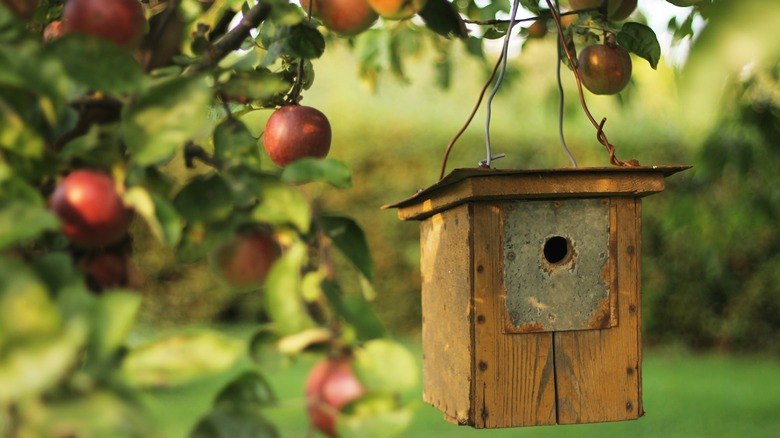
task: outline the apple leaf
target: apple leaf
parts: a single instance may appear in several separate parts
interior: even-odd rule
[[[294,334],[315,326],[315,325],[308,313],[301,295],[301,285],[300,272],[306,257],[306,246],[302,244],[295,244],[289,248],[285,254],[273,265],[265,281],[266,310],[275,324],[276,331],[283,335]]]
[[[42,233],[48,231],[54,231],[60,228],[60,220],[43,206],[20,201],[7,201],[5,202],[0,202],[0,250],[4,248],[36,238]]]
[[[324,53],[325,47],[325,41],[323,36],[318,30],[303,22],[293,26],[288,26],[278,25],[268,22],[263,24],[260,37],[263,43],[267,48],[267,53],[261,65],[265,67],[270,66],[280,56],[284,55],[297,58],[310,59],[318,58]]]
[[[196,332],[172,335],[132,348],[122,362],[122,372],[132,383],[148,387],[162,387],[183,384],[198,378],[222,372],[232,367],[244,353],[245,346],[243,342],[227,337],[215,331]]]
[[[168,245],[173,245],[177,244],[181,237],[181,233],[182,223],[181,218],[174,207],[165,199],[155,194],[151,193],[141,186],[134,186],[127,190],[123,195],[123,201],[134,209],[136,213],[144,219],[155,237],[160,241]]]
[[[217,394],[214,403],[215,407],[248,406],[252,406],[260,408],[272,405],[276,402],[276,397],[269,383],[259,372],[252,370],[248,370],[243,373],[230,382]]]
[[[419,381],[417,360],[407,349],[397,342],[387,339],[375,339],[365,343],[364,347],[355,350],[355,358],[352,364],[353,369],[361,383],[365,385],[368,392],[392,394],[416,389]]]
[[[322,159],[310,158],[303,158],[288,165],[283,171],[281,175],[281,181],[291,184],[303,184],[315,181],[319,181],[328,183],[337,188],[350,188],[352,184],[351,181],[352,174],[350,168],[343,163],[333,159],[326,158]]]
[[[236,72],[224,83],[220,85],[220,89],[226,97],[234,99],[261,100],[272,98],[272,97],[282,95],[291,88],[291,83],[285,79],[281,74],[276,73],[272,73],[267,69],[261,69],[249,72]]]
[[[423,20],[428,28],[442,36],[449,38],[451,36],[463,39],[468,38],[468,32],[464,22],[454,5],[446,0],[427,0],[424,7],[420,10],[419,15]]]
[[[414,413],[410,407],[406,406],[399,407],[393,397],[385,395],[370,394],[359,399],[347,406],[347,412],[337,417],[336,426],[339,438],[360,438],[364,437],[379,438],[388,438],[402,436],[412,422]]]
[[[258,221],[276,225],[283,225],[292,224],[300,231],[305,234],[309,232],[312,216],[311,209],[308,203],[301,193],[295,188],[283,183],[275,178],[266,175],[261,183],[260,190],[261,203],[252,211],[252,218]]]
[[[325,215],[320,218],[320,224],[325,232],[334,244],[359,271],[367,278],[373,281],[374,277],[374,269],[373,262],[367,240],[363,231],[357,223],[352,219],[347,217],[331,215]]]
[[[118,93],[135,91],[140,87],[143,77],[143,72],[139,64],[130,52],[102,39],[79,34],[67,34],[44,46],[45,51],[55,56],[61,63],[71,79],[78,82],[88,90],[96,90],[106,93]]]
[[[253,137],[244,123],[233,118],[229,118],[215,127],[213,135],[214,147],[214,157],[226,166],[232,166],[244,164],[251,165],[259,165],[260,155],[257,140]]]
[[[650,27],[636,22],[630,22],[625,24],[617,35],[617,39],[618,43],[629,51],[647,60],[653,69],[656,69],[661,56],[661,49],[655,33]]]
[[[203,417],[196,425],[193,431],[189,434],[189,438],[222,438],[243,437],[276,438],[281,436],[274,426],[259,410],[252,406],[233,406],[228,408],[215,408]]]
[[[208,113],[205,109],[211,104],[212,92],[206,77],[184,77],[165,81],[150,88],[126,108],[123,116],[124,124],[122,128],[123,137],[133,161],[141,165],[155,164],[168,160],[177,151],[182,149],[187,141],[205,136],[212,126],[208,119]]]
[[[181,216],[190,221],[218,221],[226,218],[232,210],[232,191],[226,181],[219,175],[214,172],[209,175],[200,175],[193,178],[181,190],[175,197],[173,201],[174,206]]]
[[[353,296],[343,297],[340,289],[337,283],[329,280],[326,280],[321,283],[323,292],[334,311],[348,323],[354,327],[359,340],[365,341],[386,336],[387,332],[383,324],[369,303],[358,297]]]
[[[126,342],[141,304],[141,296],[135,293],[125,292],[112,292],[99,297],[92,313],[92,317],[95,329],[91,331],[88,344],[89,352],[89,360],[104,360],[116,352],[118,348]]]

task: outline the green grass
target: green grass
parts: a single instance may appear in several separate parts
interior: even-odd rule
[[[759,356],[737,356],[711,353],[698,354],[672,349],[650,349],[645,351],[643,392],[646,416],[636,421],[584,425],[535,427],[492,430],[477,430],[448,423],[437,410],[420,401],[420,394],[407,394],[415,403],[416,409],[413,424],[404,437],[445,437],[449,438],[470,437],[626,437],[779,437],[780,431],[780,359]],[[213,381],[197,383],[181,389],[152,392],[151,404],[160,425],[158,431],[166,438],[185,437],[199,415],[208,410],[211,399],[219,388],[241,369],[250,365],[243,363],[230,372]],[[302,395],[305,376],[315,358],[306,357],[275,372],[270,380],[280,399],[279,405],[266,413],[278,426],[282,437],[307,437],[308,426]]]

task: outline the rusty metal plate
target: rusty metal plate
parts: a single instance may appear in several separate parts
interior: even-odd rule
[[[502,203],[504,284],[506,288],[505,309],[505,333],[540,332],[608,328],[616,319],[611,316],[610,293],[610,261],[609,198],[596,199],[563,199],[555,201],[518,201]]]

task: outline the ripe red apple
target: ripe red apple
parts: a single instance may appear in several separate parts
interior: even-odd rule
[[[99,171],[87,170],[78,170],[71,173],[60,182],[51,197],[50,206],[53,212],[59,216],[63,223],[62,232],[76,245],[82,247],[97,247],[109,245],[117,242],[125,236],[133,217],[133,211],[125,206],[117,190],[115,181],[109,176]]]
[[[569,4],[573,10],[579,10],[599,7],[602,4],[603,0],[569,0]],[[616,12],[620,7],[623,0],[606,0],[609,2],[607,8],[608,15],[611,19]]]
[[[294,161],[307,157],[323,158],[328,154],[331,142],[331,128],[328,120],[323,113],[311,107],[296,105],[289,105],[276,110],[267,121],[263,135],[264,146],[272,161],[278,165],[283,167]]]
[[[608,42],[607,43],[588,46],[581,51],[578,58],[578,69],[583,85],[593,93],[601,95],[618,93],[628,84],[632,73],[632,63],[628,51],[616,44]]]
[[[323,433],[331,437],[336,437],[336,422],[341,409],[349,403],[361,397],[365,391],[364,387],[355,375],[351,367],[351,357],[347,356],[324,359],[319,362],[311,369],[305,385],[305,394],[307,402],[307,409],[309,418],[312,424]]]
[[[375,11],[371,8],[366,0],[314,0],[312,7],[312,13],[319,17],[325,27],[332,31],[341,35],[348,36],[356,35],[370,28],[376,21],[379,18]],[[306,12],[309,7],[309,0],[302,0],[301,5]]]
[[[211,255],[212,266],[225,281],[234,288],[241,289],[253,288],[261,286],[275,261],[281,256],[281,248],[271,234],[264,230],[258,230],[250,234],[238,234],[234,238],[215,249]]]
[[[6,5],[20,17],[26,20],[31,20],[35,13],[36,9],[38,5],[38,0],[2,0],[2,3]]]
[[[615,12],[611,14],[609,18],[616,21],[621,21],[627,18],[633,13],[637,6],[637,0],[622,0],[622,2]]]
[[[368,0],[368,2],[373,9],[383,18],[393,20],[400,20],[410,18],[416,14],[425,6],[426,0]]]
[[[132,50],[137,48],[141,41],[145,28],[145,19],[143,7],[138,0],[68,0],[63,10],[62,16],[63,28],[63,33],[82,33],[91,35],[111,41],[119,46]]]
[[[124,287],[129,284],[129,273],[127,257],[123,254],[115,252],[105,252],[95,255],[91,255],[86,257],[81,264],[82,270],[88,277],[88,282],[92,282],[97,290],[102,290],[114,288]]]

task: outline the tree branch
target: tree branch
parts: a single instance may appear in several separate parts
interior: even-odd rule
[[[189,73],[199,73],[212,67],[231,52],[239,48],[244,40],[250,35],[250,31],[260,25],[268,16],[272,7],[262,0],[261,0],[244,15],[240,24],[221,37],[218,41],[214,43],[210,50],[198,59],[190,68]]]

